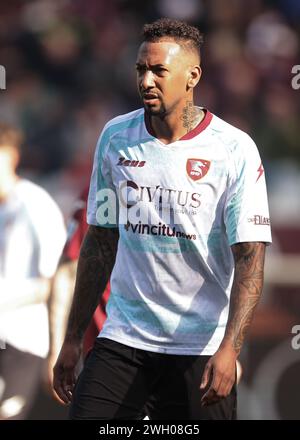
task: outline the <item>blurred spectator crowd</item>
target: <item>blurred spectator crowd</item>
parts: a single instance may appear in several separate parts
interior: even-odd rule
[[[5,67],[7,78],[6,90],[0,91],[0,120],[15,124],[25,131],[26,139],[21,166],[23,174],[47,187],[63,208],[66,217],[72,209],[72,202],[88,178],[97,137],[107,120],[116,115],[130,111],[140,106],[136,91],[135,72],[135,59],[142,25],[163,15],[186,20],[200,28],[206,37],[203,52],[203,77],[197,92],[196,103],[206,106],[213,112],[249,133],[258,144],[266,169],[270,193],[281,199],[287,193],[292,198],[295,182],[300,183],[300,91],[292,88],[292,66],[300,64],[300,0],[183,0],[72,0],[11,0],[1,4],[0,25],[0,64]],[[284,210],[285,200],[276,199],[274,207],[278,221],[294,218]],[[300,198],[295,187],[295,200]],[[294,202],[292,210],[300,208]]]

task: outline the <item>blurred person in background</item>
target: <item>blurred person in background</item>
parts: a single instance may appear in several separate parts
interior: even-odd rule
[[[0,353],[0,419],[25,419],[31,408],[41,377],[41,370],[49,348],[49,336],[47,302],[49,293],[50,280],[54,273],[66,238],[64,222],[61,212],[55,202],[45,190],[33,183],[18,176],[17,169],[20,157],[20,149],[23,135],[15,128],[5,123],[0,123],[0,339],[2,343]]]
[[[201,78],[200,49],[202,38],[198,29],[176,20],[162,19],[144,27],[144,39],[137,56],[137,84],[144,108],[113,119],[105,127],[97,145],[89,193],[88,218],[89,227],[80,252],[75,289],[65,340],[54,370],[54,389],[65,404],[71,403],[70,417],[74,419],[140,419],[146,412],[150,419],[236,419],[236,362],[262,290],[265,246],[271,239],[264,171],[256,145],[248,135],[212,114],[205,108],[194,105],[194,89]],[[80,357],[84,332],[99,301],[99,293],[103,292],[111,274],[111,293],[107,307],[107,319],[77,381],[75,369]],[[120,200],[120,215],[125,204],[128,221],[119,220],[101,200],[101,189]],[[152,217],[145,224],[137,219],[129,220],[133,205],[139,201],[139,210]],[[164,220],[163,206],[172,212],[179,211],[179,218]],[[126,198],[123,188],[136,195],[136,199]]]

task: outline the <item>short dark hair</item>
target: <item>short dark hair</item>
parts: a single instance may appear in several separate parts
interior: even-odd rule
[[[160,40],[164,38],[171,38],[179,44],[182,43],[189,49],[195,50],[200,58],[200,48],[203,42],[203,36],[197,28],[182,21],[177,20],[168,18],[160,18],[152,23],[144,25],[143,30],[143,35],[144,41],[155,42]]]
[[[11,125],[3,122],[0,122],[0,148],[10,146],[8,147],[13,147],[20,152],[21,146],[23,140],[23,136],[22,132]]]

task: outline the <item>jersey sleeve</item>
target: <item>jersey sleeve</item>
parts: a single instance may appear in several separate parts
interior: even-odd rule
[[[90,183],[87,210],[87,223],[91,225],[112,228],[117,227],[118,209],[117,194],[116,189],[113,183],[109,158],[109,149],[110,137],[109,128],[105,127],[97,143],[94,159],[93,168]]]
[[[225,210],[225,222],[229,244],[231,245],[241,242],[251,242],[255,241],[271,243],[271,233],[269,213],[266,183],[264,170],[258,150],[255,144],[249,136],[245,135],[237,145],[236,149],[231,153],[231,165],[229,175],[229,182]]]

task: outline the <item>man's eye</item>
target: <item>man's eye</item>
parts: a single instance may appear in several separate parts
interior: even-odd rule
[[[154,73],[160,76],[164,75],[166,71],[166,70],[162,68],[158,68],[154,70]]]

